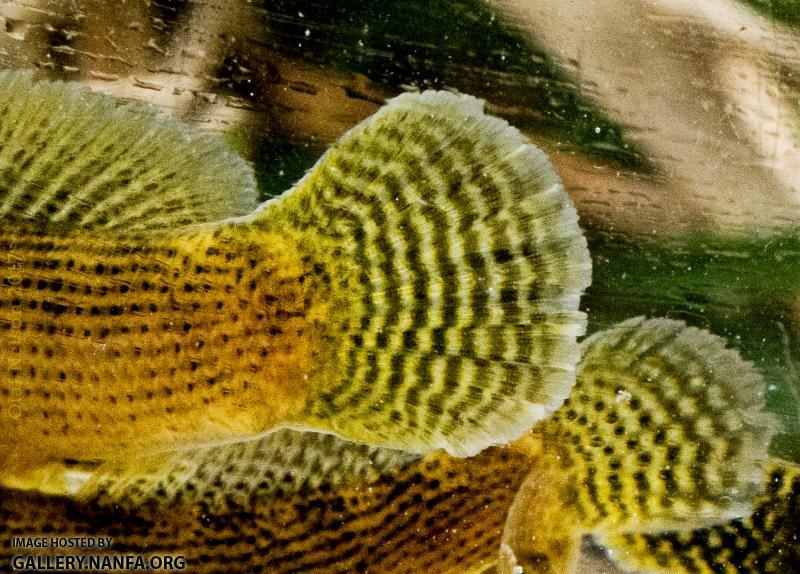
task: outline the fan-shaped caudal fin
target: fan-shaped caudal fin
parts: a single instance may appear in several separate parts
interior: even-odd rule
[[[629,551],[642,550],[643,534],[672,530],[687,532],[749,514],[754,496],[762,489],[761,464],[765,459],[770,439],[777,426],[774,416],[763,411],[763,381],[751,364],[744,362],[735,351],[726,349],[724,340],[706,331],[673,320],[635,318],[587,338],[582,344],[583,357],[574,389],[559,411],[533,431],[544,442],[544,452],[517,498],[506,527],[506,546],[499,556],[509,570],[519,565],[523,572],[568,572],[582,535],[593,534],[622,546],[622,533],[634,533],[635,543],[626,544]]]
[[[294,189],[264,207],[254,218],[255,224],[301,236],[314,259],[324,262],[338,291],[345,294],[350,305],[336,326],[335,361],[312,390],[304,411],[295,422],[298,426],[325,429],[357,441],[420,452],[442,448],[458,456],[471,455],[490,445],[514,439],[560,406],[574,383],[574,371],[579,355],[576,339],[584,330],[584,315],[578,309],[580,295],[589,282],[590,266],[586,243],[577,224],[577,215],[546,156],[504,121],[484,114],[482,102],[471,97],[442,92],[401,95],[341,138]]]
[[[635,318],[588,338],[582,344],[583,356],[576,385],[567,401],[554,417],[542,425],[544,433],[559,452],[561,465],[575,476],[568,489],[583,524],[593,531],[652,531],[668,529],[689,530],[748,514],[753,498],[762,487],[761,466],[777,424],[775,417],[763,411],[765,383],[755,368],[726,346],[723,338],[674,320]]]

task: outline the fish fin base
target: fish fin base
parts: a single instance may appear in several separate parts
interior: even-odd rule
[[[315,260],[327,260],[339,292],[346,294],[350,308],[337,333],[335,365],[297,423],[334,432],[353,440],[416,452],[444,449],[455,456],[467,456],[516,438],[559,407],[573,385],[579,351],[576,339],[584,330],[585,316],[578,308],[580,297],[590,280],[590,259],[575,211],[546,155],[504,121],[484,114],[481,100],[442,91],[401,95],[342,137],[294,189],[267,204],[253,216],[253,223],[275,229],[292,229],[308,236],[309,251],[319,245],[337,245],[328,253],[314,253]]]

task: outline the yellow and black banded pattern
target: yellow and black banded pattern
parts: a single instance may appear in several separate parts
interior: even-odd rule
[[[708,390],[718,382],[710,375],[722,357],[738,369],[750,368],[711,334],[674,321],[634,319],[589,338],[575,388],[552,422],[546,420],[506,448],[492,448],[471,459],[457,459],[440,452],[418,458],[403,452],[366,447],[329,436],[284,430],[249,444],[231,444],[161,457],[119,460],[102,466],[78,494],[70,499],[6,490],[0,498],[0,542],[14,536],[37,533],[53,523],[56,533],[108,534],[111,529],[125,551],[187,553],[196,571],[335,572],[481,572],[497,563],[498,571],[561,574],[573,571],[582,535],[593,534],[612,548],[613,556],[626,565],[651,560],[652,533],[661,524],[679,524],[683,533],[664,535],[662,550],[675,540],[696,540],[683,564],[701,551],[721,563],[740,555],[719,550],[718,538],[691,531],[715,520],[715,516],[695,509],[720,506],[715,522],[724,522],[729,508],[719,502],[717,490],[676,490],[678,496],[696,501],[687,513],[686,504],[671,504],[660,498],[642,508],[660,508],[658,513],[637,510],[644,518],[625,513],[613,488],[596,488],[596,505],[614,511],[615,521],[585,510],[593,478],[610,482],[602,472],[618,471],[620,485],[634,485],[639,467],[590,465],[572,453],[569,465],[563,465],[564,448],[553,442],[555,424],[563,436],[592,426],[610,446],[632,448],[611,428],[602,425],[608,409],[596,407],[596,400],[608,398],[606,386],[593,383],[601,370],[604,378],[615,383],[614,405],[633,400],[650,388],[650,411],[672,410],[661,428],[669,435],[682,431],[697,417],[693,409],[677,410],[669,406],[670,385],[647,386],[654,381],[645,370],[633,371],[621,354],[675,358],[690,340],[697,354],[683,365],[687,373],[705,371]],[[748,489],[761,490],[752,519],[711,528],[725,532],[725,546],[752,549],[756,558],[743,563],[740,574],[760,574],[767,540],[774,540],[791,557],[796,530],[798,467],[782,461],[769,461],[754,487],[746,480],[755,461],[765,459],[766,446],[748,446],[752,461],[734,463]],[[759,410],[758,390],[764,383],[753,373],[747,387],[733,385],[720,397],[735,409],[752,400],[752,408],[737,412],[751,422],[734,429],[712,424],[708,441],[723,433],[725,440],[746,442],[771,432],[774,421]],[[590,404],[584,423],[569,414],[575,403]],[[706,464],[703,471],[713,477],[718,470]],[[601,364],[599,350],[613,360]],[[765,541],[755,550],[753,540]]]
[[[162,506],[160,500],[132,506],[45,495],[21,491],[0,490],[0,561],[6,565],[13,554],[20,552],[9,547],[10,537],[38,535],[46,530],[47,535],[114,536],[114,553],[186,555],[189,572],[198,573],[226,573],[245,572],[322,574],[379,572],[384,573],[476,574],[486,571],[495,561],[507,510],[530,465],[529,456],[506,449],[490,448],[471,459],[458,459],[437,452],[372,481],[355,479],[333,487],[326,485],[300,493],[264,492],[241,504],[233,500],[213,513],[203,501]]]
[[[602,541],[608,546],[614,559],[624,567],[656,574],[800,574],[800,465],[771,458],[764,466],[764,490],[754,501],[752,514],[746,518],[732,521],[721,525],[692,531],[638,534],[608,535]]]
[[[470,97],[432,92],[400,96],[338,142],[295,188],[247,216],[235,218],[252,199],[252,175],[218,143],[136,106],[115,107],[113,100],[58,83],[32,83],[29,75],[7,72],[0,76],[5,136],[2,151],[0,329],[0,393],[15,404],[17,416],[0,413],[2,485],[68,492],[59,475],[66,464],[89,465],[152,450],[251,438],[282,425],[335,432],[355,441],[422,452],[443,448],[461,456],[516,437],[560,405],[572,385],[584,318],[577,305],[589,278],[589,259],[574,209],[544,155],[504,122],[483,114],[481,102]],[[222,185],[215,176],[241,187],[238,191]],[[206,156],[220,150],[216,163]],[[199,185],[189,190],[196,171]]]
[[[217,138],[203,135],[181,124],[158,116],[154,109],[135,104],[123,105],[114,97],[89,92],[78,85],[58,82],[33,82],[31,73],[0,69],[0,218],[6,227],[10,221],[38,221],[52,228],[102,228],[122,233],[171,229],[191,223],[214,221],[251,212],[257,205],[257,191],[252,170]]]
[[[693,528],[745,515],[762,484],[760,463],[765,459],[771,438],[778,427],[775,417],[763,411],[765,385],[759,373],[733,350],[725,348],[725,340],[710,333],[673,320],[635,318],[593,336],[582,342],[583,357],[575,389],[560,411],[541,426],[547,440],[558,452],[563,469],[573,475],[566,498],[573,501],[578,518],[586,530],[641,531]]]
[[[777,427],[775,416],[763,410],[765,383],[754,367],[725,345],[723,338],[674,320],[634,318],[587,338],[581,344],[583,355],[574,389],[559,411],[531,431],[542,440],[544,454],[525,482],[509,512],[499,564],[500,574],[516,572],[555,574],[573,571],[583,535],[593,534],[602,540],[628,533],[636,535],[674,530],[689,532],[702,527],[723,523],[750,513],[754,497],[765,487],[762,468],[771,438]],[[746,536],[737,539],[736,544],[746,544]]]
[[[265,207],[254,221],[268,229],[292,227],[333,241],[337,246],[331,257],[341,289],[352,294],[352,314],[339,325],[342,336],[337,363],[342,368],[330,377],[328,388],[306,404],[307,413],[321,426],[364,442],[419,451],[434,446],[458,455],[471,455],[490,444],[509,441],[558,408],[574,383],[574,369],[579,357],[576,337],[584,331],[584,316],[578,309],[580,295],[589,282],[590,266],[586,244],[577,225],[577,215],[545,155],[502,120],[484,115],[480,100],[447,93],[403,94],[340,139],[292,191]]]
[[[333,435],[281,429],[260,439],[210,447],[113,460],[94,471],[90,481],[76,493],[76,498],[93,502],[135,508],[141,504],[156,505],[166,508],[179,504],[203,503],[211,512],[218,511],[232,504],[245,506],[253,500],[276,495],[292,494],[299,497],[322,487],[329,489],[349,484],[375,481],[415,461],[419,456],[402,451],[373,447],[343,440]]]

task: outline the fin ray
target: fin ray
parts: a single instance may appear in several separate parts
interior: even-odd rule
[[[442,448],[457,456],[471,455],[486,447],[514,439],[557,408],[570,391],[579,354],[576,337],[583,332],[585,317],[578,309],[579,297],[589,282],[590,261],[573,206],[545,155],[505,122],[484,114],[481,100],[442,92],[401,95],[340,139],[290,192],[268,203],[252,217],[255,224],[277,229],[291,229],[320,238],[319,245],[337,245],[331,254],[315,253],[315,258],[330,260],[351,311],[343,320],[333,368],[308,403],[299,425],[335,432],[356,441],[419,452]]]
[[[797,574],[800,570],[800,548],[797,537],[800,527],[800,465],[772,458],[764,466],[763,481],[764,489],[753,502],[753,515],[708,528],[691,531],[643,534],[633,533],[611,533],[601,536],[600,542],[606,546],[612,559],[627,571],[644,571],[654,574],[714,574],[721,572],[744,574]]]
[[[319,488],[323,484],[331,488],[360,481],[373,482],[382,475],[414,461],[417,457],[407,453],[352,443],[331,435],[282,429],[253,440],[194,449],[143,455],[110,461],[99,467],[76,494],[77,498],[133,508],[141,504],[155,502],[166,507],[176,503],[204,502],[211,508],[220,509],[232,501],[244,506],[251,497],[281,494],[298,494]]]
[[[778,426],[775,416],[763,410],[765,384],[757,370],[725,345],[725,341],[707,331],[687,326],[679,321],[637,317],[588,338],[581,344],[584,354],[575,389],[560,411],[543,425],[545,434],[559,453],[564,467],[577,475],[570,497],[576,501],[582,523],[596,532],[643,532],[670,529],[690,530],[748,514],[752,500],[761,487],[760,463],[766,458],[770,440]]]
[[[223,219],[251,212],[257,206],[257,191],[252,170],[216,137],[202,134],[189,127],[164,117],[140,104],[118,105],[116,98],[90,92],[76,85],[47,81],[33,82],[30,72],[0,70],[0,219],[34,221],[53,226],[99,228],[124,232],[149,231]]]

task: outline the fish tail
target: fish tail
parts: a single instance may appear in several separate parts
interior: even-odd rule
[[[563,465],[580,477],[573,485],[575,502],[583,524],[595,531],[603,529],[645,531],[668,528],[689,529],[748,514],[753,498],[762,489],[761,466],[778,425],[775,415],[764,411],[765,383],[755,367],[726,346],[724,339],[676,320],[638,318],[626,321],[587,339],[582,343],[583,357],[576,386],[560,411],[545,426],[544,432],[558,448]]]
[[[488,446],[515,438],[560,406],[572,386],[579,354],[576,337],[584,331],[585,315],[578,310],[579,298],[590,279],[590,260],[575,210],[545,154],[504,121],[484,114],[482,100],[443,91],[401,95],[342,137],[294,189],[264,206],[253,218],[253,224],[296,236],[323,273],[330,278],[341,310],[330,330],[331,360],[321,376],[309,382],[309,398],[293,425],[334,432],[353,440],[419,452],[442,448],[458,456],[471,455]]]
[[[765,383],[754,366],[726,347],[725,341],[709,332],[669,319],[644,319],[639,316],[583,340],[583,355],[574,389],[557,413],[534,430],[544,443],[547,456],[542,463],[551,476],[535,486],[546,491],[538,499],[556,499],[558,524],[538,519],[538,508],[528,504],[510,516],[506,529],[517,540],[550,540],[550,547],[575,549],[584,533],[604,537],[626,533],[646,533],[670,530],[686,532],[751,514],[753,500],[763,487],[761,466],[778,425],[774,416],[763,411]],[[511,545],[513,553],[526,553]]]

